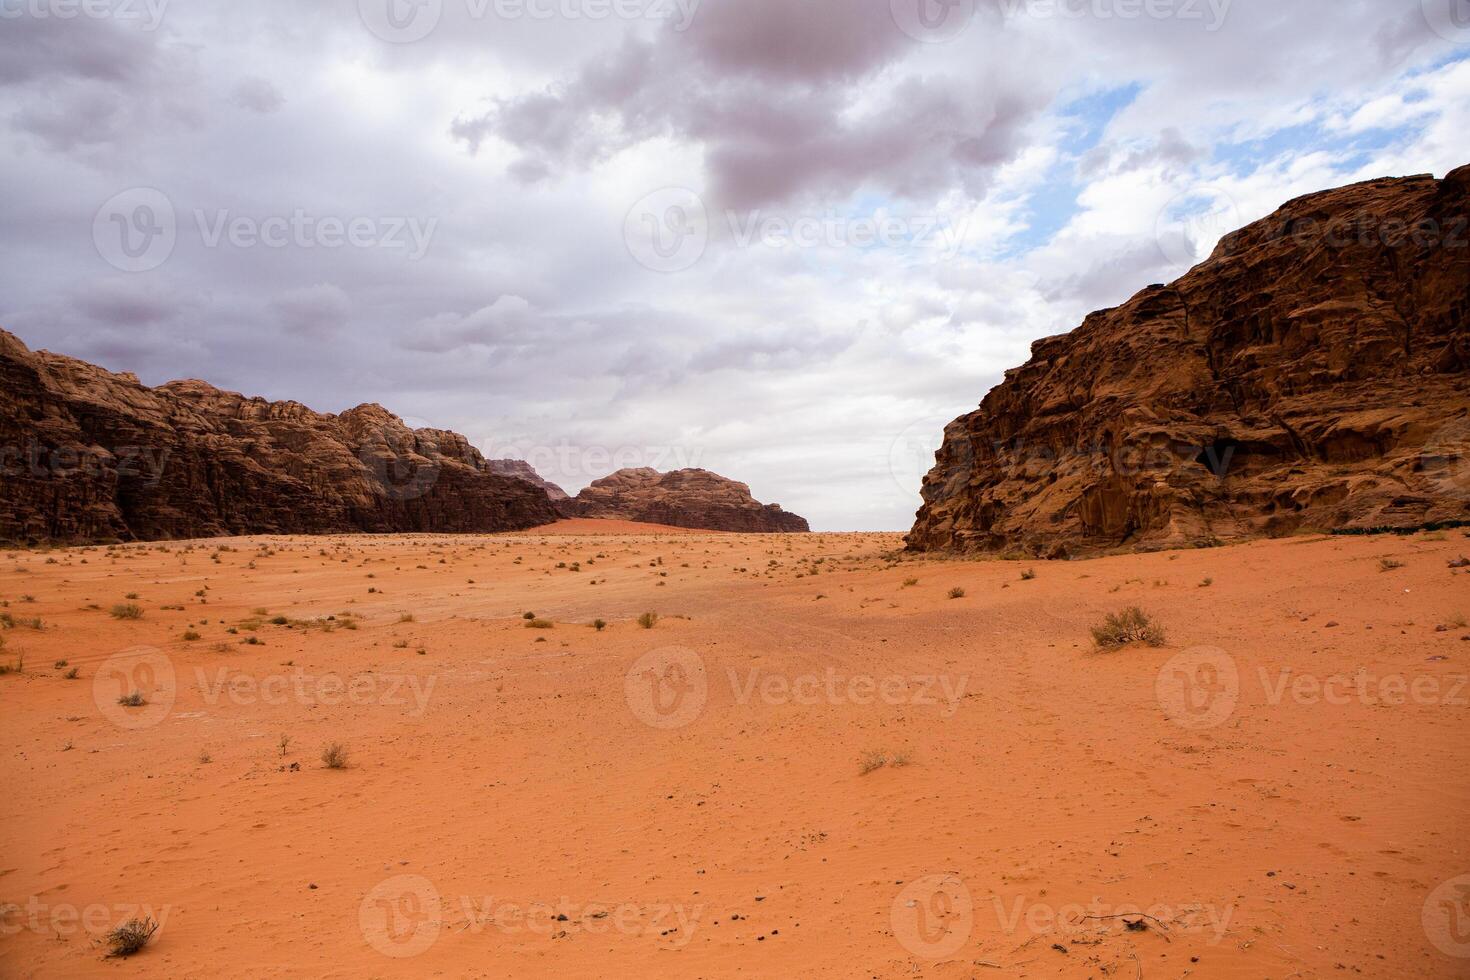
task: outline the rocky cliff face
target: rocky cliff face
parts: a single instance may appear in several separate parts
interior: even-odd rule
[[[913,550],[1014,551],[1058,557],[1117,549],[1178,547],[1300,532],[1399,527],[1470,518],[1470,166],[1437,180],[1430,176],[1378,180],[1308,196],[1225,238],[1211,257],[1171,286],[1151,286],[1120,307],[1092,314],[1074,332],[1035,343],[1031,360],[989,393],[978,411],[951,423],[923,490],[924,503],[907,543]]]
[[[553,502],[569,500],[569,496],[561,487],[546,480],[526,461],[513,459],[487,460],[486,464],[490,472],[529,483],[544,490]]]
[[[717,531],[804,533],[810,531],[807,520],[784,511],[779,505],[762,505],[753,498],[748,486],[698,468],[664,473],[648,468],[622,470],[595,482],[572,500],[559,505],[567,516],[607,518]]]
[[[458,433],[409,429],[395,416],[372,404],[337,415],[321,415],[295,402],[272,402],[221,391],[200,381],[181,381],[150,389],[130,375],[115,374],[81,361],[29,349],[15,337],[0,330],[0,540],[24,542],[155,539],[265,533],[392,532],[482,532],[521,529],[548,523],[559,517],[545,491],[521,481],[493,474],[480,454]]]

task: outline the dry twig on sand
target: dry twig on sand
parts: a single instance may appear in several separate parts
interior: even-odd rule
[[[1104,915],[1094,915],[1084,916],[1082,920],[1104,920],[1138,918],[1146,919],[1156,923],[1160,930],[1160,934],[1169,942],[1173,942],[1168,933],[1168,927],[1163,921],[1146,913],[1138,912],[1134,913],[1124,913]]]

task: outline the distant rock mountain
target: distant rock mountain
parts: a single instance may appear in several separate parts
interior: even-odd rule
[[[778,504],[764,505],[754,500],[748,486],[702,469],[686,469],[663,474],[651,468],[625,469],[595,482],[571,500],[558,505],[566,516],[615,519],[715,531],[803,533],[811,531],[806,520],[783,510]]]
[[[525,529],[559,518],[545,489],[496,473],[462,435],[441,430],[411,430],[379,405],[365,405],[339,415],[319,414],[296,402],[271,402],[220,390],[199,381],[180,381],[149,389],[130,374],[115,374],[76,359],[29,350],[17,337],[0,330],[0,540],[22,542],[167,539],[238,534],[360,532],[486,532]]]
[[[513,459],[504,459],[500,460],[487,460],[486,464],[489,471],[499,475],[521,480],[543,489],[553,502],[566,501],[571,497],[560,487],[546,480],[526,461]]]
[[[1171,285],[1152,285],[1118,308],[1092,314],[1074,332],[1035,343],[1031,359],[986,396],[979,410],[951,423],[923,489],[923,505],[907,541],[911,550],[1016,551],[1049,556],[1197,545],[1303,532],[1411,527],[1470,519],[1470,166],[1437,180],[1430,176],[1375,180],[1304,197],[1222,240],[1212,257]]]

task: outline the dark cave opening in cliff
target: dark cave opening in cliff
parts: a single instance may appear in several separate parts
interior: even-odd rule
[[[1203,447],[1194,461],[1210,470],[1216,477],[1222,480],[1228,478],[1231,468],[1239,463],[1242,458],[1249,454],[1245,444],[1232,438],[1221,438]]]

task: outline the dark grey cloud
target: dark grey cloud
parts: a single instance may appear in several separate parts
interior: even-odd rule
[[[1050,103],[1055,85],[997,45],[986,45],[986,65],[963,64],[960,70],[909,64],[919,44],[897,27],[889,0],[825,0],[796,4],[778,0],[708,4],[686,33],[668,29],[651,39],[633,38],[543,90],[495,98],[489,108],[457,117],[450,132],[474,153],[493,135],[523,153],[509,172],[531,183],[600,164],[629,147],[664,137],[703,145],[712,201],[740,209],[784,203],[810,196],[840,198],[864,190],[916,198],[957,186],[982,197],[995,170],[1014,158],[1027,128]]]
[[[125,85],[142,81],[157,54],[158,36],[138,29],[137,25],[106,18],[80,17],[65,20],[54,17],[10,16],[0,20],[0,85],[23,83],[39,80],[82,79]]]
[[[257,77],[250,77],[241,80],[235,87],[232,101],[238,107],[262,114],[274,112],[285,104],[285,98],[272,82],[266,79]]]
[[[319,283],[313,285],[289,290],[274,298],[270,305],[282,326],[289,331],[328,336],[333,334],[348,321],[351,310],[351,300],[341,287],[332,283]]]

